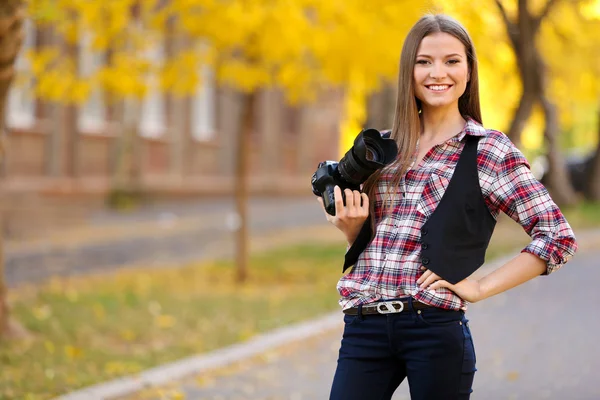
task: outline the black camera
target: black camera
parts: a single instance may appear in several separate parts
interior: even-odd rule
[[[339,162],[328,161],[320,162],[311,179],[312,189],[315,195],[323,197],[324,206],[328,214],[335,216],[335,206],[334,188],[337,184],[342,189],[342,195],[345,205],[344,189],[359,190],[362,183],[377,170],[394,161],[397,156],[398,150],[396,142],[392,139],[383,137],[377,129],[365,129],[357,136],[352,147]]]

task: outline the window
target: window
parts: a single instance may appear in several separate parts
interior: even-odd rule
[[[30,62],[25,55],[37,45],[35,39],[36,31],[34,23],[29,19],[25,19],[23,27],[25,36],[23,42],[21,50],[15,62],[16,77],[8,94],[8,102],[7,125],[11,128],[19,128],[23,129],[30,128],[34,125],[35,121],[36,101],[33,88],[33,79],[31,75],[31,67]]]
[[[79,108],[78,119],[78,129],[83,132],[98,133],[104,130],[106,118],[106,109],[104,101],[104,94],[101,88],[97,87],[93,87],[89,97],[85,103]],[[85,33],[80,36],[78,57],[79,59],[79,73],[82,78],[88,78],[94,75],[97,71],[105,63],[104,56],[101,52],[93,50],[91,46],[92,42],[92,37],[89,33]]]
[[[200,84],[196,94],[192,101],[191,119],[192,135],[196,140],[203,141],[208,141],[214,138],[215,132],[215,98],[216,94],[213,70],[207,66],[202,66],[200,72]]]
[[[148,87],[147,95],[142,102],[139,128],[141,136],[152,138],[160,137],[166,130],[165,99],[159,87],[159,78],[156,74],[150,73],[147,83]],[[156,44],[151,47],[147,53],[147,56],[152,66],[159,68],[163,65],[165,57],[165,45],[163,41],[157,40]]]

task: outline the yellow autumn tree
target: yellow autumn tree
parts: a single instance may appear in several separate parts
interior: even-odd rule
[[[564,205],[574,204],[576,199],[567,171],[560,146],[566,137],[565,133],[581,130],[588,121],[573,118],[577,110],[595,109],[598,100],[589,100],[598,96],[597,82],[590,84],[587,77],[597,74],[600,42],[596,39],[600,30],[594,13],[599,1],[592,0],[484,0],[475,7],[468,1],[439,1],[443,9],[464,21],[476,41],[488,44],[478,46],[483,71],[489,71],[489,75],[483,74],[481,82],[488,82],[486,87],[482,86],[484,110],[489,109],[491,115],[513,113],[505,130],[512,140],[520,146],[523,132],[527,132],[522,144],[530,149],[536,146],[543,147],[548,160],[547,184],[557,202]],[[492,103],[486,104],[486,92],[493,97]],[[566,91],[579,94],[568,96]]]
[[[234,88],[244,94],[239,127],[236,188],[237,210],[239,218],[237,262],[239,280],[245,279],[247,259],[247,146],[249,131],[253,124],[251,111],[257,90],[274,86],[283,91],[290,102],[312,102],[323,89],[342,88],[346,93],[344,130],[353,138],[358,132],[364,116],[364,98],[378,88],[382,79],[393,79],[396,75],[401,44],[408,29],[420,15],[430,10],[431,3],[416,5],[413,1],[363,0],[330,1],[302,0],[109,0],[95,2],[75,0],[31,0],[30,7],[39,24],[50,27],[64,42],[64,47],[51,46],[31,55],[37,80],[37,94],[43,98],[80,105],[96,88],[101,88],[107,97],[122,105],[124,126],[134,125],[139,102],[148,90],[148,74],[159,76],[160,89],[175,96],[189,96],[196,90],[201,79],[198,73],[200,65],[211,66],[218,84]],[[82,35],[87,35],[94,50],[106,54],[106,64],[91,76],[78,76],[76,63],[67,49],[78,42]],[[167,36],[178,44],[164,63],[156,64],[149,55],[155,42]],[[119,137],[123,153],[135,158],[133,129],[125,128]]]
[[[0,161],[4,160],[5,155],[11,150],[6,147],[5,128],[5,116],[8,93],[15,75],[14,62],[20,50],[23,37],[22,23],[25,17],[25,8],[23,0],[6,0],[0,3]],[[16,321],[9,317],[9,310],[7,302],[7,287],[5,279],[4,246],[4,227],[2,223],[4,208],[0,206],[0,340],[9,337],[23,337],[26,333],[25,329]]]

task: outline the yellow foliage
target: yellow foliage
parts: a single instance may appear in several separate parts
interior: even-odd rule
[[[124,329],[120,331],[120,337],[124,340],[130,342],[136,339],[137,336],[135,332],[131,329]]]
[[[543,113],[540,107],[538,106],[534,108],[534,109],[531,117],[527,124],[522,133],[522,139],[521,137],[523,148],[526,150],[532,151],[540,148],[543,144],[543,140],[544,120]]]
[[[239,341],[244,341],[248,340],[254,336],[255,336],[256,332],[256,330],[251,326],[246,326],[239,330],[238,337]]]
[[[97,303],[93,305],[93,310],[95,318],[100,321],[105,319],[106,315],[106,312],[102,304]]]
[[[169,315],[159,315],[154,318],[154,325],[162,329],[166,329],[171,328],[175,325],[176,321],[176,320],[173,316]]]
[[[44,342],[44,346],[48,353],[53,354],[55,351],[55,345],[51,342],[47,340],[45,341]]]
[[[341,151],[347,148],[364,123],[366,96],[379,88],[382,82],[394,82],[397,75],[399,54],[406,32],[420,16],[429,11],[448,13],[464,23],[474,38],[480,62],[482,105],[486,125],[505,130],[508,126],[521,91],[514,52],[506,35],[506,29],[494,0],[482,0],[476,7],[468,0],[430,0],[420,3],[407,0],[252,0],[169,0],[109,0],[101,1],[61,0],[30,0],[30,12],[42,25],[50,23],[66,42],[74,44],[85,34],[91,37],[90,49],[103,53],[110,49],[110,61],[90,77],[80,77],[70,56],[61,53],[54,48],[45,48],[30,56],[33,74],[37,77],[36,94],[48,100],[82,103],[98,88],[111,97],[145,97],[153,76],[160,89],[176,96],[192,95],[202,83],[199,73],[203,65],[213,68],[218,82],[247,92],[270,86],[280,87],[290,102],[314,101],[319,91],[332,87],[342,87],[347,94],[342,125]],[[572,110],[590,107],[600,92],[599,74],[600,0],[581,0],[574,2],[557,2],[539,34],[539,47],[549,69],[549,87],[568,126],[578,124]],[[164,61],[153,60],[148,54],[162,42],[171,42]],[[530,9],[533,14],[540,12],[549,0],[530,0]],[[517,14],[517,1],[503,1],[510,18]],[[137,3],[138,13],[131,11]],[[564,95],[569,91],[577,96]]]
[[[171,390],[167,395],[167,399],[172,400],[184,400],[186,397],[185,393],[179,390],[175,389],[173,390]]]
[[[48,319],[52,315],[52,311],[51,307],[47,304],[45,304],[40,306],[33,309],[32,312],[33,314],[37,319],[42,321]]]
[[[589,19],[596,19],[600,20],[600,0],[589,0],[587,1],[581,2],[580,6],[581,14],[585,17]]]
[[[347,150],[352,147],[355,138],[362,128],[362,124],[366,117],[366,100],[365,89],[362,83],[363,81],[357,73],[355,83],[349,87],[346,95],[344,107],[345,115],[341,126],[340,145],[340,157],[344,155]]]
[[[66,356],[71,360],[79,358],[83,355],[83,351],[81,348],[69,345],[64,347],[64,351]]]

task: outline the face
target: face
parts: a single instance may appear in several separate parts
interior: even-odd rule
[[[458,107],[458,100],[465,91],[469,77],[469,68],[464,45],[455,37],[446,33],[436,33],[423,38],[417,51],[417,56],[413,74],[415,90],[415,95],[421,102],[423,109],[437,108]]]

